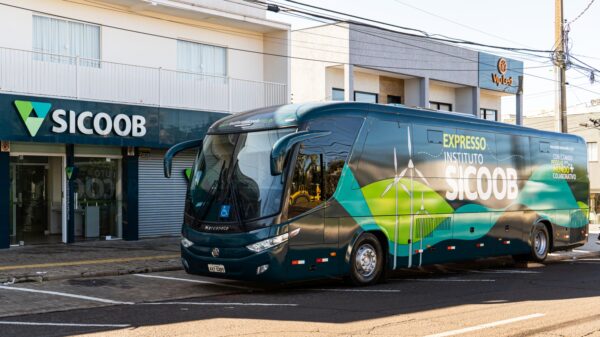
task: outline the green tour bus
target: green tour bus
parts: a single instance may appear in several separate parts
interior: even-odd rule
[[[475,118],[467,115],[404,107],[352,102],[325,103],[276,106],[228,116],[213,124],[204,138],[174,145],[165,156],[165,175],[170,177],[172,157],[182,150],[198,149],[186,198],[181,244],[182,262],[187,273],[223,278],[276,282],[331,277],[347,277],[358,286],[375,283],[390,270],[509,254],[519,259],[544,260],[549,252],[582,246],[587,240],[589,187],[585,142],[579,136],[548,132]]]

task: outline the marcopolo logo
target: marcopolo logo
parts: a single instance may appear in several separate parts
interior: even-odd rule
[[[144,137],[147,131],[145,126],[146,120],[144,116],[138,115],[133,115],[119,114],[112,116],[104,112],[93,113],[90,111],[84,111],[79,114],[72,110],[67,111],[63,109],[56,109],[52,112],[51,117],[53,124],[51,131],[58,134],[64,133],[107,136],[112,133],[122,137]],[[51,108],[50,103],[24,101],[16,100],[14,103],[31,136],[35,137],[49,112]]]
[[[51,107],[50,103],[35,102],[27,101],[15,100],[14,104],[20,116],[32,137],[35,137],[47,115]]]

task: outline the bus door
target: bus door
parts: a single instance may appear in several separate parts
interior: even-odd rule
[[[288,219],[290,219],[289,233],[299,230],[297,235],[292,236],[289,240],[289,250],[287,256],[288,270],[292,273],[291,277],[308,277],[325,274],[327,269],[323,260],[325,252],[324,245],[324,213],[325,205],[323,195],[323,153],[322,148],[314,139],[300,143],[290,184],[290,191],[288,203]]]

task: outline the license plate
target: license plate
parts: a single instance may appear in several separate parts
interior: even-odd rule
[[[220,273],[225,273],[225,269],[224,265],[218,264],[208,264],[208,268],[209,272]]]

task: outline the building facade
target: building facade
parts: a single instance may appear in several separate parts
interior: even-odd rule
[[[294,102],[334,100],[359,101],[388,104],[398,104],[466,113],[493,120],[501,121],[501,96],[516,95],[516,113],[521,114],[523,62],[455,46],[423,37],[410,35],[352,22],[340,22],[292,32],[292,98]]]
[[[175,161],[173,178],[167,181],[162,174],[162,156],[166,148],[180,141],[201,138],[213,122],[228,114],[255,108],[287,103],[289,99],[290,62],[289,25],[267,20],[265,11],[232,1],[200,0],[167,0],[145,1],[132,0],[74,1],[46,0],[3,0],[0,6],[0,71],[0,248],[26,244],[119,238],[134,240],[140,237],[178,234],[182,221],[187,169],[191,167],[195,153],[185,153]]]

